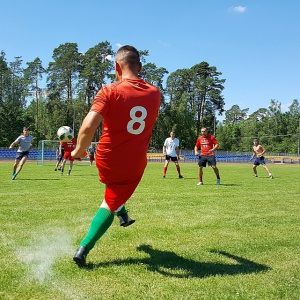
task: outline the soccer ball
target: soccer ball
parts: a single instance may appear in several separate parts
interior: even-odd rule
[[[72,129],[70,127],[66,126],[62,126],[57,130],[57,134],[58,138],[61,142],[67,142],[71,141],[74,137],[74,133]]]

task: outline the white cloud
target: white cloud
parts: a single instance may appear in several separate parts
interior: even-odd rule
[[[239,13],[243,13],[248,9],[244,6],[237,6],[229,8],[229,12]]]
[[[104,58],[110,61],[114,60],[113,59],[113,56],[112,55],[108,55]]]
[[[116,43],[116,46],[119,48],[123,46],[122,44],[118,43]]]
[[[282,112],[286,112],[289,111],[289,108],[292,103],[284,103],[286,104],[281,104],[281,110]]]

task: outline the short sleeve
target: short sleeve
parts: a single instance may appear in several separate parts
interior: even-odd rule
[[[100,114],[101,114],[104,118],[107,113],[109,109],[110,90],[109,89],[108,87],[103,87],[97,94],[93,101],[90,111],[94,111]]]

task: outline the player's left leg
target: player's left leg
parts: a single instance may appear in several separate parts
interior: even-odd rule
[[[270,171],[268,167],[267,168],[266,164],[262,164],[263,168],[267,171],[265,172],[268,172],[269,177],[272,178],[273,178],[273,176]]]
[[[180,179],[184,177],[182,176],[179,164],[177,158],[175,159],[177,160],[174,160],[175,165],[178,173],[178,175]]]
[[[68,173],[69,176],[72,170],[73,165],[73,161],[74,160],[70,159],[70,163]]]
[[[208,160],[208,165],[211,166],[214,171],[214,172],[216,176],[217,180],[216,184],[219,185],[220,185],[220,178],[219,171],[216,165],[217,164],[215,156],[210,156],[206,159]]]
[[[212,167],[216,176],[217,180],[216,184],[219,185],[220,185],[220,180],[219,169],[215,166],[217,165],[212,165]]]
[[[79,247],[76,252],[73,258],[74,262],[80,267],[84,267],[86,264],[86,256],[91,250],[94,246],[97,241],[99,240],[112,224],[114,217],[114,213],[110,210],[108,206],[104,200],[100,208],[95,215],[92,220],[88,232],[81,242]]]
[[[107,183],[105,191],[105,198],[102,203],[100,208],[97,212],[92,221],[88,232],[80,244],[80,246],[77,250],[73,259],[78,266],[81,267],[85,266],[86,262],[86,257],[95,244],[102,236],[108,229],[111,225],[113,221],[114,217],[114,212],[120,208],[120,213],[124,207],[125,210],[124,204],[131,196],[136,188],[141,179],[141,176],[140,178],[127,184],[111,184]]]
[[[60,175],[62,176],[64,171],[64,169],[67,159],[65,158],[63,158],[63,161],[61,165],[61,171]]]

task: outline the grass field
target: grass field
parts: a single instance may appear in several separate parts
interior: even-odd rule
[[[127,228],[120,227],[116,218],[108,231],[89,254],[87,269],[79,269],[71,260],[103,198],[104,185],[99,183],[95,167],[89,167],[87,163],[76,163],[71,176],[59,176],[59,172],[54,172],[54,165],[37,166],[33,163],[27,163],[15,181],[11,181],[12,163],[0,162],[0,267],[0,299],[146,299],[300,299],[300,252],[299,165],[268,165],[275,178],[270,180],[262,167],[258,168],[259,178],[254,178],[250,164],[219,164],[221,176],[221,186],[214,185],[216,181],[211,169],[205,169],[203,186],[197,186],[197,164],[181,164],[183,180],[178,179],[174,164],[170,164],[166,179],[162,178],[162,164],[149,164],[138,188],[127,204],[130,216],[136,219],[136,223]]]

